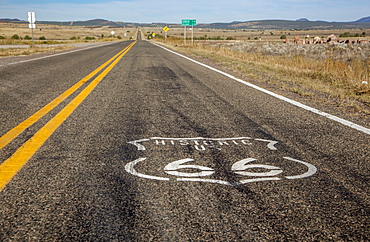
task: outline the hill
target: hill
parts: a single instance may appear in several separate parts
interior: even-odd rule
[[[222,23],[198,24],[196,28],[205,28],[228,29],[353,29],[370,28],[370,16],[359,19],[358,21],[346,22],[337,22],[315,21],[311,21],[305,18],[302,18],[294,21],[290,20],[267,20],[245,21],[236,21],[228,23]],[[146,27],[159,27],[167,25],[173,27],[181,27],[181,24],[177,23],[142,23],[120,22],[115,22],[103,19],[92,19],[94,20],[61,22],[53,21],[37,21],[36,24],[51,24],[69,26],[79,26],[98,27],[102,26],[123,27],[135,27],[139,26]],[[18,23],[25,22],[27,21],[16,19],[8,19],[0,19],[0,22],[13,22]]]
[[[360,19],[354,22],[359,23],[369,23],[370,21],[370,15],[369,17],[365,17]]]

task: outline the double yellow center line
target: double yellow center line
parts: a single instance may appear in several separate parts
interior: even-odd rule
[[[93,77],[101,71],[103,71],[69,103],[45,125],[40,129],[28,140],[9,158],[0,165],[0,193],[10,181],[27,162],[44,143],[55,131],[72,113],[92,91],[133,46],[137,42],[135,41],[128,46],[98,68],[92,72],[55,99],[24,121],[4,135],[0,139],[0,150],[9,143],[25,130],[49,112],[72,94]]]

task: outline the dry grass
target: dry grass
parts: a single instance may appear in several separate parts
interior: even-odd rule
[[[78,43],[101,42],[123,40],[127,40],[134,37],[136,34],[136,28],[120,28],[102,27],[96,28],[86,27],[68,26],[46,25],[37,24],[37,29],[34,29],[34,44],[37,45],[32,48],[17,48],[17,45],[26,45],[31,46],[32,42],[33,41],[24,39],[26,35],[32,36],[32,31],[28,28],[28,24],[0,23],[0,45],[11,45],[15,47],[7,48],[0,48],[0,57],[27,55],[38,53],[53,53],[73,48],[73,44]],[[110,36],[113,30],[115,33],[115,37],[120,36],[121,40]],[[12,39],[12,35],[18,35],[22,39]],[[39,40],[40,37],[45,37],[45,40]],[[87,40],[86,37],[93,38],[93,40]],[[59,44],[63,44],[64,45],[56,46]],[[69,44],[68,46],[64,44]]]
[[[75,47],[71,45],[64,45],[62,46],[44,47],[16,48],[0,48],[0,57],[19,56],[30,55],[40,53],[54,53],[70,49]]]
[[[125,28],[103,27],[94,28],[92,27],[67,26],[49,25],[41,24],[37,24],[34,30],[34,37],[36,41],[42,36],[46,38],[46,40],[51,40],[68,42],[72,37],[81,38],[79,39],[83,40],[87,37],[95,37],[96,39],[101,38],[102,35],[106,37],[110,36],[112,31],[114,31],[116,36],[121,36],[123,40],[127,40],[131,37],[135,36],[136,32],[136,28]],[[14,35],[16,34],[23,38],[27,35],[32,37],[32,31],[28,28],[28,24],[2,23],[0,23],[0,36],[10,39]]]
[[[337,36],[346,32],[350,32],[352,34],[361,34],[366,31],[366,37],[361,37],[361,39],[365,39],[370,40],[370,29],[353,29],[349,30],[341,29],[327,30],[329,29],[319,30],[268,30],[232,29],[206,29],[194,28],[194,38],[198,38],[202,37],[211,38],[219,37],[226,40],[229,36],[239,42],[256,42],[255,38],[270,42],[283,42],[280,38],[282,35],[286,35],[288,39],[293,40],[297,36],[304,40],[306,36],[309,35],[311,39],[316,36],[322,37],[326,37],[334,33]],[[183,38],[184,32],[184,28],[176,28],[169,26],[168,36],[176,38]],[[162,27],[151,28],[147,27],[143,27],[142,30],[145,36],[153,32],[161,35],[165,35]],[[191,37],[191,31],[188,26],[186,33],[187,37]],[[350,38],[344,38],[347,39],[355,40],[359,38],[352,37]]]
[[[257,42],[226,43],[225,41],[221,43],[209,42],[195,42],[194,46],[184,46],[183,40],[174,38],[169,38],[166,44],[179,51],[199,56],[208,58],[246,77],[262,82],[273,84],[278,87],[306,97],[328,103],[330,98],[323,98],[329,100],[321,100],[323,95],[336,100],[334,105],[341,106],[350,106],[353,110],[370,115],[370,44],[353,46],[347,45],[301,45],[265,42]]]

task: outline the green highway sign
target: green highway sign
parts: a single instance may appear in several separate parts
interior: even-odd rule
[[[183,19],[182,22],[182,26],[196,26],[196,20],[194,19]]]

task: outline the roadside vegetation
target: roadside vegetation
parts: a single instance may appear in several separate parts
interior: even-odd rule
[[[0,23],[0,52],[0,57],[16,56],[23,55],[30,55],[36,53],[41,53],[45,52],[52,53],[68,49],[74,48],[73,44],[86,43],[115,41],[132,39],[136,32],[134,28],[113,28],[108,26],[104,27],[87,27],[63,26],[40,24],[37,25],[37,29],[34,29],[34,44],[32,47],[32,34],[27,24],[4,23]],[[7,48],[1,48],[1,46],[7,45]],[[114,31],[115,35],[111,35],[112,31]]]
[[[180,38],[167,38],[166,43],[159,39],[162,43],[177,51],[196,56],[209,59],[246,78],[277,87],[300,95],[305,98],[309,98],[321,103],[330,103],[340,107],[350,109],[354,113],[359,112],[370,116],[370,43],[362,44],[349,44],[339,43],[308,45],[278,42],[249,41],[245,42],[225,41],[196,41],[191,46],[191,40],[187,40],[188,45],[184,46],[184,40]]]
[[[69,49],[74,48],[74,46],[70,46],[62,45],[61,46],[57,46],[47,47],[48,46],[42,47],[37,46],[30,48],[0,48],[0,57],[18,56],[22,56],[35,54],[44,53],[54,53]]]
[[[81,43],[100,42],[115,41],[123,39],[119,36],[102,38],[98,38],[87,36],[83,38],[75,37],[71,37],[70,40],[47,40],[44,36],[38,37],[40,38],[34,40],[32,44],[32,38],[27,35],[23,37],[19,37],[18,35],[14,35],[10,38],[0,38],[0,45],[14,46],[15,47],[0,48],[0,57],[18,56],[25,55],[29,55],[39,53],[53,53],[74,48],[75,47],[73,44]],[[16,47],[20,45],[21,47]]]

